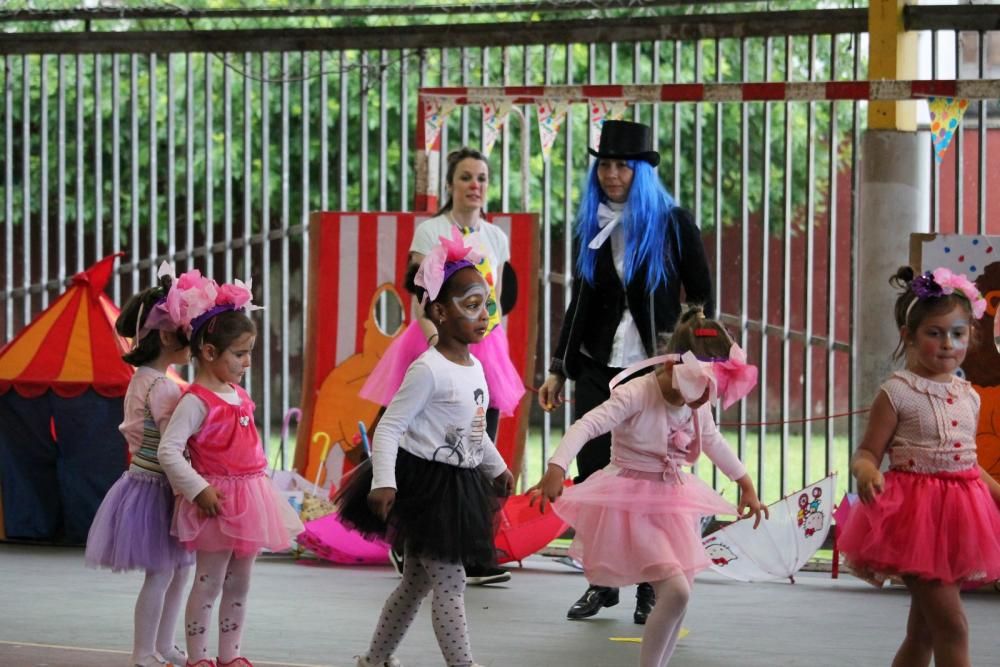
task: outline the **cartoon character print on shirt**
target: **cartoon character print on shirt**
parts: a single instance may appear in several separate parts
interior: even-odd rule
[[[451,424],[447,427],[445,435],[445,445],[439,446],[434,453],[433,460],[449,463],[453,465],[461,465],[467,457],[482,450],[486,426],[485,392],[480,388],[476,388],[472,394],[477,407],[469,428],[468,442],[464,435],[465,428]]]
[[[706,547],[706,553],[712,561],[713,565],[720,566],[724,566],[737,559],[737,557],[727,545],[719,543],[711,544]]]
[[[434,450],[433,460],[460,466],[466,457],[463,428],[450,423],[446,430],[444,439],[446,444],[438,447]]]
[[[821,510],[822,502],[821,498],[823,490],[819,487],[814,487],[811,492],[812,500],[809,499],[809,494],[805,493],[800,494],[798,500],[799,510],[797,514],[797,525],[802,528],[805,537],[812,537],[814,534],[821,533],[824,523],[824,514]]]

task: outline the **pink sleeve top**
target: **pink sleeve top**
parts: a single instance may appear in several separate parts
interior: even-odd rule
[[[136,370],[128,387],[124,400],[124,419],[119,428],[126,440],[130,454],[134,456],[140,448],[143,438],[145,402],[148,394],[150,409],[160,433],[164,432],[181,394],[181,389],[173,380],[156,370],[146,366],[140,366]]]
[[[650,373],[615,387],[609,399],[577,420],[569,429],[549,462],[567,470],[570,462],[588,441],[610,430],[612,438],[611,464],[617,467],[646,472],[662,473],[693,463],[698,453],[696,440],[694,411],[686,406],[672,406],[663,399],[655,374]],[[697,418],[701,439],[701,450],[730,480],[736,480],[746,475],[746,469],[725,441],[714,422],[710,406],[706,404],[697,409]]]

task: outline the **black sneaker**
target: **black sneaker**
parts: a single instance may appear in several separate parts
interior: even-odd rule
[[[390,548],[389,553],[389,559],[391,564],[398,575],[402,576],[404,568],[404,553],[398,552],[394,549]]]
[[[485,585],[501,583],[511,580],[511,575],[508,570],[501,568],[484,568],[466,567],[465,571],[466,575],[466,583],[469,585]]]

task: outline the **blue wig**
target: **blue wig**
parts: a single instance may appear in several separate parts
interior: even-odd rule
[[[654,167],[642,160],[628,160],[627,164],[634,172],[626,203],[622,221],[626,240],[624,271],[626,285],[636,279],[642,280],[646,289],[650,291],[667,282],[666,248],[672,242],[668,230],[671,212],[677,204],[660,182]],[[599,161],[595,161],[589,171],[585,195],[577,215],[577,235],[579,246],[576,268],[578,274],[593,286],[597,252],[587,246],[599,230],[597,213],[599,204],[608,201],[600,186],[597,173]],[[639,269],[645,267],[643,275],[638,275]]]

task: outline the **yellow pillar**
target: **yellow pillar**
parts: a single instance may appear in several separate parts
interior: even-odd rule
[[[911,80],[916,78],[918,61],[917,34],[905,31],[903,24],[903,7],[908,4],[917,4],[919,0],[869,0],[869,80]],[[868,129],[875,130],[916,131],[916,101],[872,101],[868,108]]]

